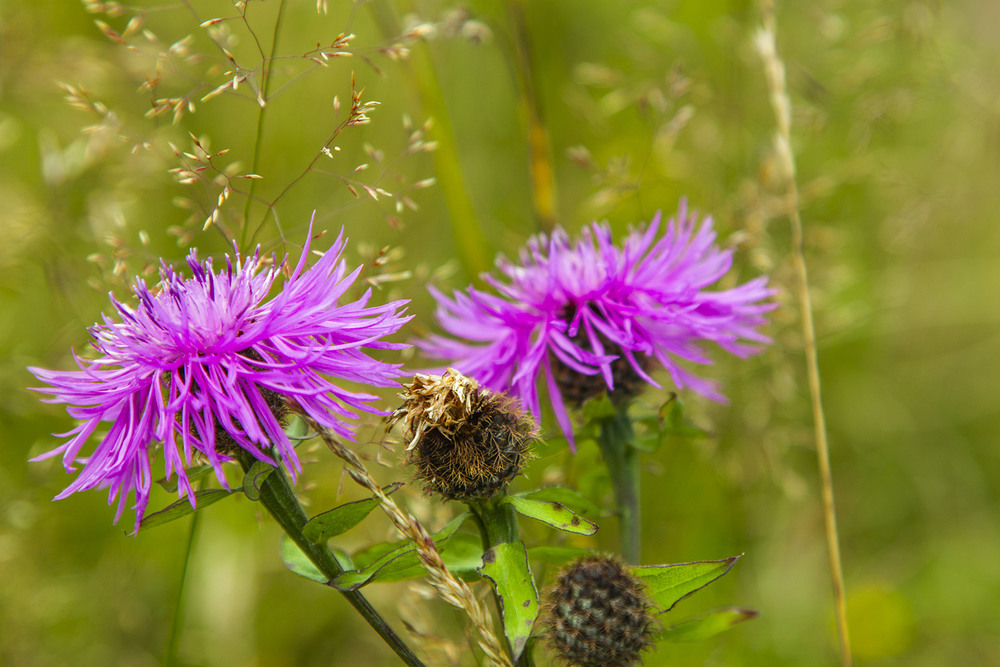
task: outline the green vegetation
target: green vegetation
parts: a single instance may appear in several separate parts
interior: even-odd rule
[[[363,263],[381,302],[409,297],[414,318],[399,340],[435,330],[427,282],[446,290],[468,286],[498,251],[509,255],[554,220],[573,232],[594,219],[608,219],[618,235],[687,197],[692,207],[713,216],[723,244],[736,246],[733,283],[767,273],[780,292],[767,332],[776,342],[751,360],[718,359],[712,371],[730,401],[723,406],[683,392],[685,425],[662,435],[637,425],[642,454],[642,546],[645,563],[683,563],[745,554],[731,574],[680,604],[678,622],[739,602],[761,616],[709,641],[661,644],[646,654],[646,665],[837,665],[839,654],[782,168],[773,151],[775,123],[763,66],[753,44],[761,9],[752,2],[518,2],[332,2],[324,15],[311,2],[249,2],[244,22],[230,1],[143,4],[111,17],[70,2],[42,0],[0,6],[0,357],[0,567],[0,665],[158,665],[168,651],[178,599],[177,665],[396,665],[393,655],[334,592],[288,573],[279,559],[279,529],[238,493],[189,518],[128,538],[129,511],[118,525],[99,490],[50,502],[70,481],[57,459],[28,464],[74,425],[61,407],[41,404],[26,366],[73,369],[72,348],[85,354],[88,327],[109,310],[108,292],[125,301],[134,275],[154,276],[160,258],[179,267],[191,246],[207,257],[239,246],[298,257],[313,210],[323,249],[342,227],[351,239],[348,264]],[[999,12],[989,0],[869,2],[778,3],[776,40],[787,71],[806,261],[809,268],[854,654],[865,665],[924,666],[1000,663],[1000,627],[993,611],[1000,588],[1000,385],[1000,71]],[[578,437],[579,454],[572,456],[549,415],[543,444],[510,492],[565,484],[608,509],[612,496],[594,433]],[[424,635],[440,661],[467,654],[462,617],[406,581],[367,587],[365,593],[403,635],[402,617]],[[306,470],[295,488],[314,513],[370,496],[341,478],[342,462],[305,444]],[[371,417],[359,431],[359,451],[385,486],[397,480],[402,447],[382,451],[383,425]],[[336,540],[344,554],[397,538],[378,511]],[[455,515],[425,502],[410,483],[393,495],[436,532]],[[615,529],[560,538],[552,548],[617,546]],[[664,389],[638,399],[651,416],[669,400],[667,375]],[[548,525],[523,521],[531,545],[547,545]],[[149,510],[166,508],[177,494],[156,488]],[[533,563],[535,578],[549,583],[556,568]],[[240,86],[201,100],[235,76]],[[404,359],[411,370],[431,365],[415,355]],[[256,97],[267,78],[265,114]]]

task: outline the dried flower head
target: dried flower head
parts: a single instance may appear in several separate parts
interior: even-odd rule
[[[655,364],[665,368],[678,388],[688,387],[715,400],[724,400],[714,383],[685,370],[678,361],[711,364],[702,347],[708,341],[742,358],[758,352],[760,347],[750,344],[771,342],[756,329],[767,321],[763,314],[776,307],[764,276],[728,290],[707,291],[730,269],[733,251],[717,248],[710,216],[699,224],[682,199],[677,217],[670,219],[661,237],[659,214],[646,229],[633,229],[620,247],[613,244],[609,225],[594,223],[573,243],[563,229],[533,237],[521,253],[519,265],[502,257],[496,265],[507,281],[489,274],[483,277],[499,294],[491,294],[471,287],[450,297],[430,288],[438,302],[436,317],[451,337],[435,335],[416,343],[428,356],[440,358],[494,390],[514,392],[536,417],[541,416],[536,379],[542,372],[560,426],[572,444],[572,429],[565,403],[576,404],[606,389],[614,398],[628,397],[647,384],[659,386],[649,373]]]
[[[412,383],[401,396],[405,403],[391,415],[390,424],[402,421],[404,438],[408,441],[407,462],[416,467],[416,477],[423,481],[428,492],[436,492],[448,499],[469,500],[489,497],[506,487],[521,470],[529,454],[529,445],[536,435],[535,422],[522,411],[516,400],[504,394],[491,392],[470,379],[450,369],[443,376],[416,374]]]
[[[93,361],[76,357],[80,371],[29,370],[48,386],[35,389],[52,396],[45,401],[66,404],[68,413],[83,423],[64,435],[68,441],[34,461],[61,454],[67,472],[82,464],[82,472],[56,499],[87,489],[110,488],[110,503],[118,497],[117,522],[132,494],[137,530],[148,502],[154,454],[162,448],[167,479],[177,474],[179,494],[195,503],[195,495],[184,469],[195,457],[210,462],[220,483],[226,485],[221,463],[239,448],[273,465],[271,449],[294,476],[302,466],[279,421],[290,409],[299,410],[344,437],[352,437],[357,410],[381,413],[367,404],[378,397],[345,389],[328,378],[381,386],[393,385],[400,366],[375,360],[365,349],[395,349],[403,346],[380,341],[410,319],[402,314],[403,301],[369,307],[370,290],[353,303],[337,303],[358,276],[361,266],[349,273],[341,256],[347,243],[342,232],[330,250],[307,270],[308,242],[284,286],[271,300],[266,299],[286,262],[262,261],[258,250],[251,258],[226,256],[224,268],[216,273],[211,260],[200,261],[193,250],[187,261],[193,275],[189,279],[162,263],[159,284],[151,289],[139,278],[133,289],[138,303],[134,308],[111,299],[121,321],[106,316],[90,330],[98,356]],[[80,457],[81,448],[103,421],[111,424],[90,456]]]
[[[642,651],[651,645],[651,636],[656,626],[652,613],[654,607],[643,591],[643,584],[613,558],[595,556],[581,559],[561,572],[556,582],[545,594],[543,623],[546,628],[545,636],[553,650],[569,664],[584,667],[624,667],[639,662]]]

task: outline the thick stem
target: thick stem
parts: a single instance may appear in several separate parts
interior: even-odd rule
[[[484,551],[499,544],[517,542],[519,537],[515,511],[509,503],[502,502],[506,495],[502,494],[486,500],[472,500],[467,503],[475,518],[481,537]]]
[[[310,542],[303,536],[302,529],[308,518],[297,498],[283,469],[277,466],[265,479],[260,490],[260,502],[299,548],[324,575],[332,579],[344,571],[328,547]],[[423,664],[360,592],[340,592],[382,638],[404,663],[413,667],[425,667]],[[245,472],[249,470],[255,460],[251,455],[241,452],[237,457]]]
[[[519,536],[516,513],[509,503],[503,502],[506,494],[502,493],[488,499],[467,501],[480,533],[484,553],[498,544],[519,542]],[[529,643],[517,658],[515,663],[517,667],[528,667],[534,664],[532,653],[532,648]],[[502,615],[502,605],[495,590],[494,599],[498,615]],[[507,649],[513,658],[513,649],[508,641]]]
[[[601,421],[598,442],[612,481],[619,518],[620,550],[625,562],[631,564],[641,564],[641,535],[639,453],[632,445],[635,434],[625,406],[618,406],[613,417]]]

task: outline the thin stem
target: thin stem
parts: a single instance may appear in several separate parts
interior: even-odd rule
[[[448,209],[453,238],[458,249],[457,255],[468,279],[474,279],[489,268],[488,245],[479,223],[471,200],[463,171],[449,111],[439,82],[436,76],[436,70],[424,44],[415,44],[409,59],[400,64],[408,69],[407,79],[414,82],[424,107],[435,122],[438,147],[433,153],[437,180]],[[378,0],[369,4],[372,14],[382,33],[387,38],[395,39],[400,33],[400,24],[392,5],[384,0]]]
[[[367,470],[359,457],[341,443],[329,429],[324,428],[310,417],[304,416],[305,421],[323,440],[334,454],[347,463],[346,470],[351,478],[378,498],[381,508],[403,536],[414,543],[420,560],[428,573],[428,580],[446,602],[465,611],[479,635],[479,644],[492,664],[498,667],[513,667],[509,657],[504,651],[500,640],[489,625],[486,610],[465,582],[459,580],[448,570],[432,538],[415,518],[400,509],[393,499],[387,496]]]
[[[260,502],[299,548],[322,573],[331,580],[344,571],[328,547],[310,542],[301,531],[308,518],[297,498],[283,469],[277,466],[265,479],[260,490]],[[415,667],[420,667],[424,665],[367,600],[362,594],[356,591],[340,591],[405,664]],[[256,460],[247,453],[241,451],[237,457],[246,473]]]
[[[257,175],[261,152],[265,119],[268,107],[268,93],[273,69],[270,65],[275,58],[277,51],[279,33],[286,7],[286,0],[281,0],[274,26],[270,54],[262,61],[262,80],[260,94],[260,109],[258,116],[251,162],[250,173]],[[243,216],[243,227],[241,231],[240,248],[244,248],[249,228],[249,217],[250,207],[253,200],[257,179],[251,179],[248,190]]]
[[[163,662],[164,667],[172,667],[176,662],[176,656],[181,632],[182,614],[182,608],[187,576],[192,558],[194,541],[201,514],[194,511],[191,518],[188,535],[185,546],[183,566],[178,586],[177,594],[170,629],[167,646]]]
[[[598,442],[612,481],[619,518],[620,548],[622,557],[627,564],[641,564],[641,533],[639,452],[632,445],[634,434],[631,422],[628,416],[626,406],[616,406],[615,416],[601,420]]]
[[[795,175],[796,171],[790,136],[791,106],[787,92],[784,65],[777,52],[775,11],[772,0],[763,0],[763,29],[757,34],[756,45],[764,62],[771,100],[778,126],[775,145],[777,154],[786,173],[792,241],[792,259],[797,279],[797,294],[802,310],[802,323],[817,456],[821,482],[825,530],[833,584],[843,666],[852,666],[852,658],[846,609],[844,577],[841,559],[830,457],[822,398],[816,339],[803,239],[803,227],[799,211],[799,196]]]

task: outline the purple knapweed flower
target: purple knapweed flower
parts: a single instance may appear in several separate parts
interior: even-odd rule
[[[702,344],[709,341],[742,358],[760,350],[753,343],[771,342],[756,329],[767,321],[763,314],[777,306],[763,276],[729,290],[708,291],[731,267],[733,251],[717,248],[710,216],[699,224],[682,199],[676,218],[670,218],[661,237],[659,213],[646,229],[632,229],[621,247],[613,244],[609,225],[594,223],[574,243],[563,229],[531,238],[516,264],[502,257],[496,264],[503,277],[483,275],[498,295],[470,287],[451,298],[430,287],[438,303],[436,318],[451,337],[436,335],[415,343],[426,355],[447,360],[448,365],[476,379],[490,389],[515,393],[534,416],[540,415],[536,378],[543,374],[557,420],[572,446],[573,434],[565,403],[578,404],[606,389],[614,401],[617,392],[633,396],[637,385],[658,385],[649,374],[656,362],[667,370],[677,388],[687,387],[716,400],[724,400],[715,383],[687,371],[678,361],[708,364]]]
[[[44,401],[66,404],[68,413],[83,423],[58,437],[68,438],[61,446],[32,460],[41,460],[61,454],[67,472],[82,464],[80,474],[56,499],[87,489],[110,488],[109,504],[118,498],[117,523],[131,494],[138,528],[148,502],[155,451],[162,449],[167,479],[177,474],[179,495],[195,503],[195,495],[184,469],[196,457],[211,464],[220,483],[226,485],[221,463],[239,448],[266,462],[276,463],[267,450],[273,446],[279,460],[294,475],[302,469],[298,456],[279,420],[291,410],[301,411],[342,436],[352,438],[357,410],[386,414],[367,404],[378,397],[345,389],[328,378],[379,386],[395,385],[400,366],[370,358],[365,349],[397,349],[405,346],[379,340],[397,331],[409,318],[403,315],[405,300],[369,307],[370,290],[355,302],[337,303],[357,278],[361,266],[349,273],[342,257],[346,242],[342,232],[330,250],[307,270],[308,243],[279,293],[267,300],[274,282],[290,265],[261,260],[259,248],[252,257],[226,256],[226,267],[215,273],[211,260],[200,261],[193,250],[187,260],[193,275],[189,279],[162,263],[159,284],[150,290],[140,278],[132,289],[139,303],[134,308],[111,299],[120,321],[107,316],[90,330],[98,356],[93,361],[75,356],[79,371],[28,370],[49,386],[35,389],[52,396]],[[103,421],[111,424],[90,456],[80,457],[80,450]]]

